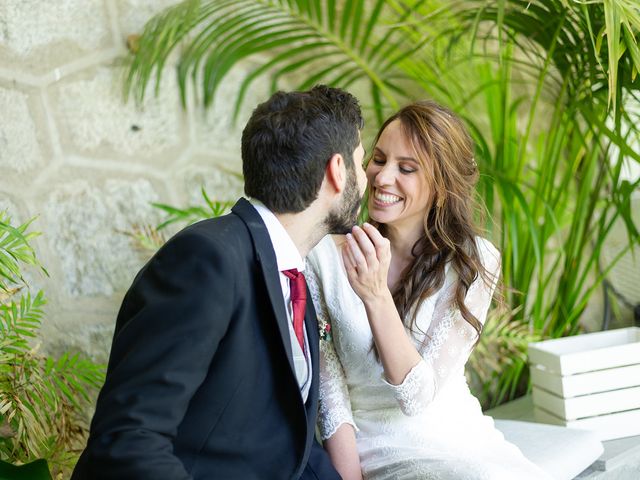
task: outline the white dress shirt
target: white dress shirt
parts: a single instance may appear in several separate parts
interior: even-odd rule
[[[304,271],[305,263],[292,239],[274,214],[259,201],[251,199],[251,203],[265,223],[275,253],[283,297],[288,319],[289,331],[296,377],[299,384],[303,402],[307,400],[312,378],[312,368],[308,344],[306,328],[304,328],[304,342],[306,349],[302,349],[297,339],[293,325],[293,309],[290,297],[290,280],[281,271],[295,268],[300,272]],[[308,297],[307,302],[312,301]]]

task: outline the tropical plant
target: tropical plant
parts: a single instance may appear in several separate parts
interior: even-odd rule
[[[125,90],[141,100],[151,83],[158,89],[170,54],[179,49],[177,72],[180,95],[184,103],[189,87],[198,92],[205,106],[211,105],[217,88],[231,68],[258,53],[269,58],[245,77],[236,99],[236,113],[251,83],[267,77],[275,90],[284,78],[303,89],[319,82],[357,90],[370,117],[379,123],[387,111],[412,98],[430,96],[446,104],[465,118],[477,143],[477,161],[483,173],[479,190],[492,219],[486,226],[503,254],[504,295],[512,313],[508,317],[509,337],[520,352],[525,352],[527,336],[554,337],[578,333],[581,313],[613,264],[598,269],[600,252],[614,223],[622,220],[628,229],[628,250],[638,244],[640,236],[630,214],[630,199],[640,184],[623,179],[621,173],[625,162],[640,162],[640,155],[629,146],[640,134],[639,122],[624,106],[630,102],[638,102],[640,58],[637,38],[640,33],[640,5],[634,0],[469,0],[450,2],[419,0],[399,1],[365,0],[187,0],[154,17],[144,29],[136,52],[131,55]],[[526,384],[526,356],[518,355],[506,373],[494,378],[475,364],[496,402],[517,395]]]
[[[134,244],[146,252],[154,252],[160,248],[166,241],[165,230],[171,225],[178,225],[182,227],[189,225],[201,220],[218,217],[228,212],[232,205],[232,201],[211,200],[204,187],[201,187],[201,193],[204,205],[192,205],[182,208],[160,203],[152,203],[152,205],[164,213],[164,218],[157,226],[149,225],[133,225],[130,231],[124,233],[129,236],[134,240]]]
[[[156,228],[159,231],[164,229],[170,225],[177,222],[187,225],[191,224],[202,219],[218,217],[229,211],[232,205],[232,201],[226,201],[212,200],[202,186],[201,189],[201,194],[204,201],[204,205],[189,206],[185,208],[178,208],[165,204],[157,203],[151,204],[165,213],[166,217]]]
[[[21,273],[20,263],[31,265],[39,265],[35,252],[29,242],[40,234],[37,232],[26,232],[33,220],[16,227],[12,226],[6,213],[0,210],[0,289],[6,296],[10,291],[10,285],[15,285],[20,283],[24,283]],[[40,267],[45,272],[44,268]]]
[[[531,331],[548,338],[577,333],[581,316],[591,295],[626,249],[602,271],[598,266],[601,251],[615,222],[623,221],[627,227],[629,249],[638,244],[638,231],[631,217],[631,198],[640,183],[621,179],[624,162],[640,160],[640,156],[629,147],[629,139],[638,135],[637,120],[615,101],[636,98],[640,85],[635,77],[637,70],[633,55],[623,56],[624,50],[613,51],[619,64],[613,64],[599,49],[604,33],[610,39],[608,16],[617,7],[608,2],[604,5],[546,1],[525,3],[519,2],[465,2],[468,10],[458,12],[465,28],[483,32],[483,52],[488,52],[487,42],[498,45],[496,61],[481,64],[476,77],[481,85],[477,92],[488,118],[488,128],[482,128],[472,110],[460,105],[474,129],[483,171],[488,174],[483,183],[483,195],[490,209],[499,220],[505,284],[511,288],[504,292],[511,307],[522,307],[512,321],[530,325]],[[494,403],[513,396],[522,380],[511,373],[525,370],[516,365],[499,378]],[[638,32],[638,7],[621,22]],[[620,81],[613,84],[604,64],[616,69]],[[630,53],[638,47],[634,38],[627,38]],[[598,38],[587,41],[592,30],[598,31]],[[459,97],[469,103],[475,93]]]
[[[23,464],[46,458],[56,472],[63,472],[74,464],[79,450],[84,444],[87,431],[84,414],[91,402],[90,395],[103,384],[104,367],[76,354],[63,353],[58,359],[39,353],[38,331],[44,314],[45,297],[41,290],[34,295],[30,293],[21,273],[20,262],[41,267],[30,242],[38,233],[28,231],[33,219],[17,227],[13,227],[6,213],[0,212],[0,462]],[[23,468],[10,470],[4,463],[3,470],[14,472],[18,479],[22,475],[33,475],[29,478],[43,478],[42,461]]]
[[[180,45],[181,53],[177,69],[181,98],[185,106],[187,88],[190,79],[195,83],[201,81],[201,97],[204,105],[211,105],[221,81],[235,64],[253,55],[266,52],[273,53],[273,58],[250,73],[241,84],[236,103],[236,115],[251,83],[265,74],[271,75],[272,89],[276,89],[279,81],[285,76],[303,72],[299,88],[306,89],[319,82],[347,86],[362,80],[369,85],[380,119],[382,106],[386,103],[397,107],[396,91],[402,91],[394,66],[383,54],[404,33],[398,29],[388,29],[384,35],[374,35],[387,8],[386,2],[379,0],[370,8],[365,8],[365,1],[336,2],[269,0],[188,0],[166,10],[149,21],[136,47],[137,52],[132,58],[126,85],[126,93],[133,92],[138,100],[142,100],[151,81],[159,88],[163,68],[172,52]]]
[[[472,353],[467,364],[466,375],[470,386],[484,408],[489,408],[512,396],[510,390],[514,384],[517,385],[522,377],[522,370],[527,366],[527,345],[531,342],[540,340],[540,336],[531,332],[526,324],[513,319],[517,312],[497,308],[491,311],[483,329],[481,338]]]

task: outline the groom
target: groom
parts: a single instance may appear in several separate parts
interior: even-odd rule
[[[340,479],[314,438],[318,393],[318,326],[310,297],[305,305],[306,288],[302,274],[305,254],[326,234],[347,232],[354,223],[365,182],[361,164],[364,153],[359,137],[363,119],[356,99],[342,90],[320,86],[305,92],[277,93],[255,109],[242,134],[242,154],[245,191],[250,200],[239,199],[229,215],[188,226],[167,242],[138,274],[124,299],[117,320],[105,384],[99,396],[88,443],[73,473],[72,480],[298,479]]]

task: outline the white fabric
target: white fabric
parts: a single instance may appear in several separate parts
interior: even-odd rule
[[[259,201],[252,198],[251,202],[265,224],[274,249],[278,268],[285,309],[287,313],[291,346],[296,377],[299,385],[303,401],[307,401],[312,379],[312,367],[309,348],[302,349],[297,339],[293,325],[293,309],[290,292],[290,279],[281,272],[295,268],[302,273],[305,268],[305,263],[292,239],[274,214]],[[309,345],[305,327],[304,332],[304,344]]]
[[[308,281],[318,316],[331,324],[332,340],[321,340],[319,428],[323,439],[330,437],[342,423],[349,423],[356,428],[357,445],[364,477],[368,480],[434,479],[451,480],[540,480],[551,478],[529,461],[495,429],[492,418],[483,415],[478,401],[470,393],[464,374],[464,366],[475,340],[475,332],[451,303],[455,275],[449,268],[443,288],[419,306],[417,324],[420,333],[413,335],[414,343],[424,358],[410,372],[401,385],[392,386],[383,379],[383,369],[371,350],[372,336],[363,304],[349,285],[338,250],[331,237],[326,237],[308,256]],[[495,284],[488,285],[480,277],[472,283],[464,303],[480,321],[484,322]],[[484,264],[490,273],[498,274],[500,265],[499,254],[489,241],[479,238],[477,242]]]

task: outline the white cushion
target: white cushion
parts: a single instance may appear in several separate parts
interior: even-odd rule
[[[594,433],[584,430],[574,429],[551,425],[511,420],[496,420],[494,425],[502,432],[507,440],[517,446],[527,458],[558,480],[571,480],[588,467],[603,453],[603,445]]]

